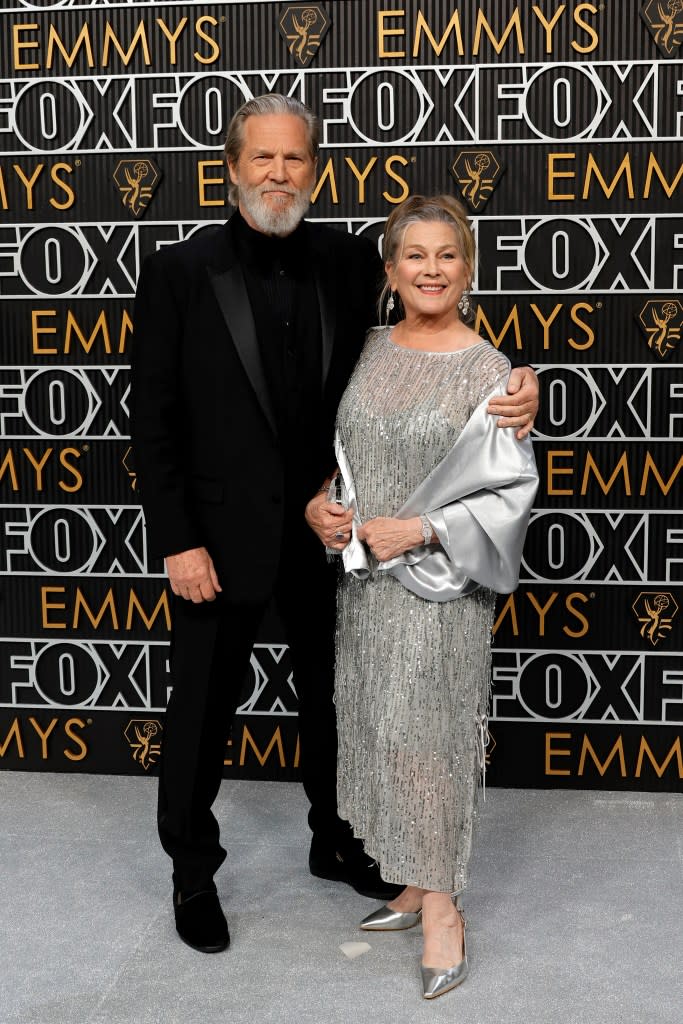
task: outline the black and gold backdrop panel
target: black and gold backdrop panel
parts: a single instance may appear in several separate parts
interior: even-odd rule
[[[322,118],[322,150],[311,216],[378,241],[388,212],[413,192],[445,190],[461,196],[470,208],[479,244],[477,328],[505,353],[538,367],[544,398],[534,438],[542,482],[529,531],[519,591],[499,601],[496,625],[489,781],[505,785],[671,790],[680,787],[683,770],[680,730],[683,713],[682,602],[683,352],[683,1],[538,2],[346,1],[323,3],[83,3],[5,0],[0,11],[0,283],[3,366],[0,379],[0,484],[2,608],[0,651],[0,761],[6,769],[155,773],[163,738],[163,713],[168,693],[169,601],[161,564],[148,556],[128,434],[129,362],[133,295],[142,257],[227,216],[221,142],[231,113],[245,98],[275,89],[309,102]],[[226,751],[226,775],[294,779],[298,770],[296,695],[281,625],[272,617],[255,648],[234,735]]]

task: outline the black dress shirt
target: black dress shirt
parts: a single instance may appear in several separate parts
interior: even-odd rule
[[[301,485],[310,491],[310,462],[317,457],[322,395],[322,368],[320,312],[315,280],[305,224],[301,223],[292,234],[285,237],[270,236],[252,229],[238,211],[233,215],[232,224],[254,319],[265,374],[275,412],[281,449],[285,463],[287,491],[301,494]],[[296,509],[293,514],[302,515],[302,510]]]

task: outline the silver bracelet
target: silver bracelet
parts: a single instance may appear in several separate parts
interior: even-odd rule
[[[420,515],[422,537],[423,535],[423,542],[426,546],[431,543],[432,533],[433,533],[431,524],[428,519],[426,514]]]

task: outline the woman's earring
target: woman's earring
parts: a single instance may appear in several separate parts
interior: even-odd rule
[[[392,290],[389,295],[386,305],[386,322],[388,323],[389,318],[390,314],[393,310],[395,305],[394,295]]]
[[[470,293],[468,289],[465,289],[462,293],[461,297],[457,305],[463,318],[465,318],[469,315],[470,309]]]

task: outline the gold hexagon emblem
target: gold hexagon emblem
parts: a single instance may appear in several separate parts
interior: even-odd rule
[[[489,727],[487,737],[487,741],[485,747],[485,755],[484,760],[486,767],[490,767],[493,754],[497,745],[495,738]]]
[[[147,208],[161,179],[161,172],[155,162],[148,158],[133,158],[120,160],[117,165],[112,177],[121,197],[122,205],[136,218],[142,217]]]
[[[641,8],[640,13],[658,48],[666,58],[680,57],[679,50],[683,42],[683,0],[648,0]]]
[[[667,357],[677,346],[680,341],[683,327],[683,303],[677,299],[668,297],[661,299],[652,299],[647,301],[638,315],[638,321],[647,339],[648,347],[661,358]]]
[[[132,490],[136,490],[137,486],[137,477],[133,462],[133,451],[132,446],[129,446],[124,453],[121,459],[121,462],[130,480]]]
[[[483,208],[496,186],[505,169],[491,150],[475,149],[461,151],[451,166],[451,172],[460,189],[462,197],[471,209],[476,212]]]
[[[656,591],[641,592],[633,603],[632,608],[641,626],[640,636],[650,641],[653,646],[657,645],[659,641],[667,638],[672,628],[672,622],[679,609],[677,601],[670,592]]]
[[[163,728],[159,720],[143,719],[131,719],[124,731],[124,735],[132,751],[132,756],[146,771],[157,762],[161,752],[161,745],[160,738]]]
[[[279,24],[280,33],[287,44],[289,51],[300,66],[305,67],[310,63],[317,52],[330,26],[331,22],[324,8],[318,4],[296,4],[287,6],[281,16]]]

